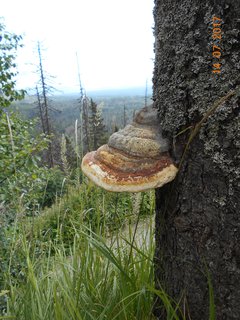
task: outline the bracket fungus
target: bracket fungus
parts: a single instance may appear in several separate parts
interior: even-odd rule
[[[160,187],[174,179],[178,170],[174,164],[168,152],[168,145],[167,140],[162,137],[157,115],[157,110],[151,106],[144,108],[137,112],[132,123],[121,130],[112,134],[109,139],[108,144],[102,146],[96,151],[90,152],[85,155],[82,161],[82,170],[85,175],[97,185],[109,191],[118,192],[139,192]]]

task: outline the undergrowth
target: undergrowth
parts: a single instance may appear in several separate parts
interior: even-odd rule
[[[180,302],[173,301],[163,290],[156,290],[154,280],[154,222],[155,200],[153,191],[131,195],[110,193],[83,181],[77,188],[69,187],[67,193],[50,208],[46,209],[38,215],[29,217],[23,214],[21,206],[13,224],[1,230],[1,235],[4,240],[0,249],[1,261],[0,319],[33,320],[69,320],[73,319],[100,320],[149,320],[154,319],[153,312],[156,297],[160,297],[166,316],[166,320],[186,320],[185,316],[180,307]],[[209,319],[215,320],[214,303],[210,277],[209,280],[211,314]],[[147,218],[148,223],[141,230],[141,219]]]
[[[143,217],[147,215],[154,219],[154,193],[150,192],[134,195],[109,193],[88,183],[83,182],[78,188],[72,188],[50,208],[46,209],[38,216],[27,217],[23,214],[16,215],[14,224],[4,230],[5,245],[4,258],[2,262],[3,270],[2,289],[0,297],[2,314],[2,319],[78,319],[151,319],[153,300],[153,294],[147,287],[153,287],[153,273],[154,233],[153,222],[147,232],[140,237],[140,243],[132,239],[135,235],[132,229],[127,227],[132,223],[138,221],[138,217]],[[128,230],[127,235],[120,232],[121,229]]]

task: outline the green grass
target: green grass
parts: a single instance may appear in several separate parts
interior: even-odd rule
[[[4,283],[0,291],[0,307],[3,306],[1,319],[32,320],[69,320],[73,319],[96,320],[151,320],[155,319],[152,313],[156,297],[160,298],[166,315],[166,320],[183,320],[187,319],[180,306],[182,301],[175,301],[162,290],[155,289],[153,260],[155,247],[154,240],[154,216],[155,204],[154,191],[135,195],[110,193],[84,182],[77,188],[69,188],[68,192],[51,207],[43,211],[39,216],[27,217],[23,214],[17,216],[14,224],[5,230],[5,238],[4,256],[5,260],[3,273]],[[214,298],[210,275],[207,274],[209,289],[209,319],[215,320]],[[147,218],[150,222],[148,226],[148,234],[143,233],[141,228],[142,218]]]
[[[154,237],[153,223],[149,228],[148,240],[143,238],[140,244],[134,241],[135,233],[129,225],[142,217],[147,216],[154,220],[154,192],[136,195],[108,193],[90,184],[84,182],[77,188],[70,188],[65,196],[59,198],[52,207],[43,211],[40,215],[35,217],[17,216],[14,225],[5,231],[5,237],[10,240],[5,251],[7,267],[4,272],[5,284],[0,298],[4,298],[7,302],[7,308],[2,315],[2,319],[11,317],[13,319],[114,319],[151,319],[154,295],[147,287],[154,287],[153,271]],[[124,227],[124,233],[118,232]]]
[[[120,248],[116,243],[117,234],[106,240],[83,225],[76,232],[73,243],[67,253],[64,244],[57,246],[50,242],[48,248],[45,247],[45,253],[48,249],[48,255],[45,254],[41,257],[34,253],[24,234],[21,233],[20,241],[26,263],[25,280],[23,284],[13,284],[9,278],[10,287],[8,295],[8,316],[13,316],[17,319],[111,319],[127,320],[138,319],[152,319],[151,315],[154,296],[148,288],[154,286],[152,257],[153,259],[154,248],[153,231],[150,237],[151,241],[147,242],[143,239],[140,247],[135,245],[131,251],[131,238],[129,243],[122,241]],[[50,254],[54,248],[55,255]],[[129,260],[130,250],[132,255]]]
[[[42,243],[52,241],[55,243],[63,243],[67,246],[71,245],[75,236],[76,231],[83,225],[87,226],[96,233],[104,235],[108,235],[124,226],[126,224],[133,222],[137,219],[138,213],[141,217],[153,215],[155,210],[154,195],[153,191],[140,194],[140,199],[127,193],[123,193],[119,194],[107,192],[91,184],[84,181],[78,188],[69,188],[67,194],[57,200],[55,204],[50,208],[44,210],[38,217],[23,218],[22,222],[25,228],[25,232],[29,238],[36,238]]]

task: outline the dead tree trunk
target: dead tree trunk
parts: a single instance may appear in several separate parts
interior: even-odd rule
[[[45,123],[44,118],[42,105],[40,96],[38,88],[38,86],[36,86],[37,103],[37,107],[39,111],[40,120],[41,120],[42,131],[45,135],[46,134],[45,125]]]
[[[90,138],[89,117],[89,100],[86,94],[83,89],[80,74],[80,69],[79,64],[78,53],[76,52],[77,65],[78,71],[78,76],[80,92],[79,108],[80,120],[80,127],[81,133],[80,131],[81,145],[81,151],[82,155],[84,155],[88,152],[90,151]]]
[[[216,319],[227,320],[240,319],[240,117],[239,94],[236,93],[215,110],[202,125],[200,130],[190,144],[177,177],[175,181],[156,191],[156,243],[155,264],[156,286],[161,287],[185,309],[186,319],[199,320],[209,320],[209,292],[207,275],[209,271],[213,287],[216,309]],[[155,65],[153,81],[153,98],[155,107],[159,109],[159,120],[165,136],[169,138],[171,154],[179,165],[191,132],[214,102],[231,90],[235,90],[239,84],[240,56],[240,44],[239,40],[240,30],[240,1],[189,0],[179,1],[155,0],[154,16],[155,20]],[[167,319],[159,300],[154,311],[159,319]]]
[[[52,132],[50,124],[49,113],[49,108],[47,96],[47,87],[43,70],[42,59],[40,43],[38,41],[38,47],[39,67],[40,82],[42,93],[41,92],[43,102],[40,105],[42,112],[44,125],[43,126],[47,135],[50,136]],[[52,141],[52,137],[49,142],[47,154],[48,160],[48,165],[51,167],[55,166],[54,165],[53,150]],[[40,96],[38,91],[38,93],[38,100]]]
[[[83,135],[83,154],[85,154],[90,151],[89,131],[89,102],[87,96],[84,96],[82,99],[82,117]]]

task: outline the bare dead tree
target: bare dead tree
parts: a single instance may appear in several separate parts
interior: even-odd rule
[[[38,86],[36,86],[37,103],[37,107],[39,111],[39,114],[41,122],[42,129],[43,133],[46,133],[44,122],[44,118],[43,113],[41,100],[38,88]]]
[[[85,94],[82,100],[82,106],[83,124],[83,132],[84,130],[83,140],[84,144],[83,142],[84,153],[89,152],[90,150],[90,145],[89,136],[90,132],[89,127],[89,103],[88,99],[86,95]]]
[[[77,51],[76,54],[78,72],[78,76],[80,93],[79,105],[80,123],[80,135],[82,150],[83,155],[88,152],[90,151],[90,141],[89,134],[90,136],[89,123],[89,104],[90,102],[82,85],[80,73],[80,70],[78,56]]]
[[[36,91],[38,107],[42,126],[43,133],[50,137],[53,133],[53,128],[52,128],[49,114],[50,110],[61,112],[56,109],[50,106],[49,94],[54,88],[47,83],[47,77],[45,72],[44,72],[42,55],[40,42],[38,42],[37,45],[38,58],[39,60],[38,66],[39,82],[39,86],[36,87]],[[53,167],[54,165],[53,146],[53,142],[51,137],[50,139],[47,152],[47,160],[49,167]]]

